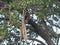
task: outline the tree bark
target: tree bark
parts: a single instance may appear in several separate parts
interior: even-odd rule
[[[51,37],[50,37],[48,32],[45,32],[47,31],[37,25],[31,18],[28,22],[28,24],[33,25],[31,26],[35,29],[34,32],[41,36],[47,43],[49,45],[55,45],[51,39]]]

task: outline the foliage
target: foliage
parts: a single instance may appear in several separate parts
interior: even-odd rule
[[[10,26],[14,25],[15,27],[20,28],[21,25],[21,19],[19,19],[20,17],[19,16],[21,12],[21,15],[23,15],[23,10],[28,10],[31,9],[32,11],[31,12],[32,12],[32,14],[36,14],[38,16],[38,19],[40,19],[40,20],[38,20],[37,22],[40,22],[41,19],[41,22],[42,24],[39,23],[39,24],[44,26],[45,25],[44,22],[42,21],[44,19],[44,20],[48,20],[49,19],[48,17],[51,17],[53,15],[53,18],[55,21],[59,21],[59,19],[57,17],[54,17],[54,15],[58,16],[60,18],[60,5],[59,5],[60,4],[59,0],[0,0],[0,1],[2,4],[0,5],[0,9],[1,9],[0,14],[2,14],[5,15],[6,18],[9,18],[9,20],[6,20],[4,19],[4,21],[5,23],[0,25],[0,36],[2,36],[5,37],[7,33],[7,29]],[[32,35],[33,33],[30,32]],[[3,27],[3,25],[6,27]],[[1,6],[1,5],[3,5],[3,6]],[[30,35],[30,37],[32,36]],[[1,22],[2,20],[0,21]],[[7,5],[5,6],[5,5]],[[1,8],[1,7],[3,7]],[[8,23],[8,22],[10,22]],[[29,12],[29,11],[28,11]],[[56,25],[55,25],[56,26]],[[3,27],[3,28],[2,27]]]

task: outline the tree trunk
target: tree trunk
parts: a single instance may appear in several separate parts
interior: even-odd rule
[[[22,22],[22,30],[21,28],[22,37],[26,40],[27,40],[27,36],[26,27],[25,22],[25,18],[24,13],[25,15],[24,9],[23,11]]]
[[[31,26],[35,29],[34,32],[41,36],[47,43],[49,45],[55,45],[51,39],[51,37],[50,37],[48,32],[45,32],[47,31],[37,25],[31,18],[28,22],[28,24],[33,25]]]

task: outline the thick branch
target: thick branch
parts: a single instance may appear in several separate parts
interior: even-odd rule
[[[32,25],[35,30],[35,32],[41,36],[45,41],[46,39],[47,44],[50,45],[54,45],[54,44],[51,39],[51,37],[50,37],[48,32],[44,32],[47,31],[37,25],[31,18],[28,22],[31,26]]]

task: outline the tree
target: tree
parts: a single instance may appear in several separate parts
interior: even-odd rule
[[[30,1],[26,0],[12,0],[8,1],[10,0],[6,0],[4,1],[5,0],[0,0],[0,12],[1,16],[2,14],[6,17],[5,18],[1,17],[0,19],[0,23],[3,19],[4,22],[2,26],[2,22],[1,25],[1,30],[0,28],[1,32],[2,33],[0,33],[2,37],[3,35],[3,38],[1,38],[2,40],[7,38],[11,36],[8,36],[7,33],[8,32],[7,29],[8,28],[14,25],[16,27],[12,29],[18,28],[19,29],[20,29],[22,22],[21,20],[23,19],[21,19],[22,17],[23,14],[25,17],[24,16],[25,20],[24,21],[26,25],[26,23],[31,25],[29,26],[30,25],[26,26],[27,29],[25,30],[29,29],[31,31],[27,33],[32,33],[33,32],[37,34],[35,35],[38,35],[42,37],[46,42],[48,45],[55,45],[53,42],[53,40],[50,39],[56,39],[54,41],[56,41],[56,45],[57,45],[58,45],[59,37],[60,39],[60,34],[58,34],[55,32],[54,31],[54,30],[52,29],[54,25],[56,28],[60,28],[59,24],[58,20],[59,22],[60,21],[59,18],[60,20],[60,16],[59,13],[60,15],[59,11],[60,13],[60,8],[59,4],[60,4],[59,0],[28,0]],[[30,38],[30,37],[27,39],[37,41],[41,43],[41,45],[46,45],[44,43],[36,39]],[[14,34],[9,33],[9,35],[11,35],[15,37],[18,37],[17,40],[22,36],[17,36]],[[34,14],[36,15],[37,19],[36,21],[33,17],[34,15]],[[53,21],[58,22],[57,24],[52,21],[55,20]],[[50,25],[47,25],[48,22]],[[23,12],[24,10],[24,14]],[[32,18],[31,16],[32,14]],[[22,16],[20,17],[18,16]]]

